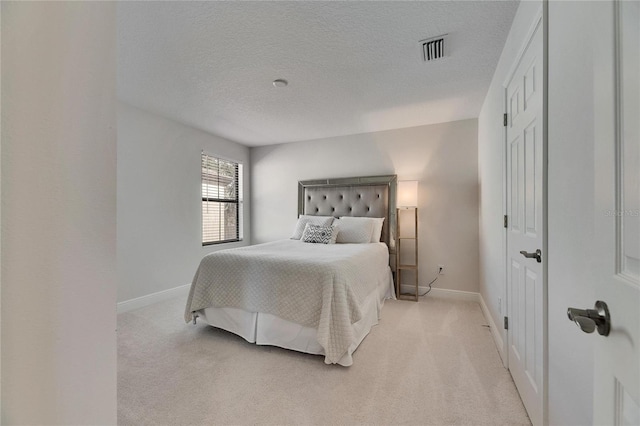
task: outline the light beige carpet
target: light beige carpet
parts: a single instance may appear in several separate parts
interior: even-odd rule
[[[530,425],[529,420],[508,371],[503,367],[479,305],[475,303],[428,298],[421,298],[420,302],[387,301],[382,312],[382,320],[365,339],[354,355],[354,365],[348,368],[324,364],[322,357],[251,344],[234,335],[203,324],[187,325],[182,320],[184,300],[171,300],[118,316],[118,420],[121,425],[308,424],[397,424]]]

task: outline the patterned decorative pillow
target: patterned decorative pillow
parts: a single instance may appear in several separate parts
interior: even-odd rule
[[[322,226],[314,225],[307,223],[302,235],[301,241],[309,243],[335,244],[338,233],[338,230],[333,226]]]
[[[337,243],[371,243],[372,233],[374,223],[371,221],[350,221],[342,219],[334,219],[334,225],[338,230]]]
[[[297,240],[301,239],[303,232],[307,223],[319,226],[330,226],[334,220],[334,216],[319,216],[305,215],[301,215],[298,220],[291,239],[295,239]]]

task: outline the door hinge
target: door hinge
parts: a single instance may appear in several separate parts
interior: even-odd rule
[[[508,215],[504,215],[503,221],[504,223],[504,228],[508,228]]]
[[[503,126],[505,126],[506,127],[508,123],[508,118],[507,113],[504,113],[503,116]]]
[[[506,315],[504,318],[504,329],[507,330],[508,330],[508,318]]]

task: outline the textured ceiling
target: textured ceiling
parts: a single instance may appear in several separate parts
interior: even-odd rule
[[[128,103],[223,137],[251,146],[297,141],[415,126],[477,117],[518,5],[516,1],[420,2],[118,2],[118,98]],[[448,33],[449,57],[426,64],[421,60],[419,40]],[[273,88],[272,81],[279,78],[290,81],[286,88]]]

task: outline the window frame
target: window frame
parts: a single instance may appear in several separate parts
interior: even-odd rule
[[[201,241],[203,247],[213,245],[239,242],[243,241],[243,236],[241,219],[243,216],[240,211],[244,206],[242,194],[240,193],[243,188],[243,178],[242,174],[244,169],[242,161],[233,160],[229,159],[202,151],[200,164],[201,170],[200,188],[201,196]],[[205,241],[204,220],[204,203],[210,203],[208,202],[235,204],[236,208],[235,216],[236,222],[235,233],[236,237],[228,239],[211,241]],[[205,180],[204,166],[206,159],[213,159],[233,164],[235,168],[235,199],[214,197],[206,197],[203,189],[203,185],[211,180]]]

